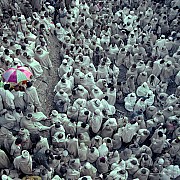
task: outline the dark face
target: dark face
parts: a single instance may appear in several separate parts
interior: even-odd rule
[[[4,38],[3,41],[5,43],[9,42],[8,41],[7,38]]]
[[[25,37],[24,41],[27,45],[28,43],[28,39],[26,38]]]
[[[20,55],[21,50],[20,52],[19,48],[17,51],[16,49],[16,55]]]

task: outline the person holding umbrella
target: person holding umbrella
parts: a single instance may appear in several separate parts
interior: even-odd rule
[[[19,66],[15,67],[17,68],[10,68],[3,73],[2,78],[3,76],[3,81],[9,83],[13,86],[25,81],[27,82],[27,81],[31,79],[33,74],[32,73],[27,67]]]

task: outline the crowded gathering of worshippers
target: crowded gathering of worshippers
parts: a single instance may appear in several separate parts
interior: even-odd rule
[[[0,179],[5,180],[133,180],[180,180],[180,45],[180,0],[174,0],[43,0],[0,0]],[[51,102],[45,102],[53,105],[50,110],[46,105],[41,99],[46,98],[49,94],[42,96],[40,87],[35,82],[44,82],[48,91],[52,87]],[[57,41],[58,57],[53,52],[53,44]],[[58,79],[54,84],[49,83],[49,79]]]

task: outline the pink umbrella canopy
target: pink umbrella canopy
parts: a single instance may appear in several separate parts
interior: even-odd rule
[[[17,68],[11,68],[6,71],[2,76],[5,82],[18,83],[22,82],[23,81],[29,80],[32,75],[33,75],[31,71],[26,67],[21,66],[17,66]]]

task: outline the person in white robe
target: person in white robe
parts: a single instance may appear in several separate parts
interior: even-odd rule
[[[153,152],[159,154],[161,153],[164,148],[166,137],[166,135],[161,132],[163,131],[156,130],[151,139],[151,144],[150,146]]]
[[[19,86],[15,86],[14,89],[14,91],[12,91],[12,95],[13,94],[15,98],[14,101],[15,107],[20,107],[23,112],[25,108],[25,102],[23,98],[24,96],[24,92],[23,92],[19,90]]]
[[[56,26],[55,30],[55,34],[58,39],[60,42],[64,42],[64,39],[66,32],[63,27],[62,27],[60,23],[57,23]]]
[[[148,76],[146,70],[145,72],[141,72],[137,78],[137,83],[139,86],[145,82],[147,82]]]
[[[78,139],[71,135],[69,135],[67,140],[66,143],[66,148],[70,154],[74,156],[75,158],[77,156],[78,152]]]
[[[112,141],[113,145],[113,149],[116,150],[120,149],[122,145],[121,135],[118,134],[120,133],[115,133],[113,136]]]
[[[0,111],[0,125],[10,130],[11,129],[13,129],[16,124],[16,120],[14,116],[10,114],[11,113],[6,110],[8,109],[2,109],[4,110]]]
[[[59,77],[61,77],[65,74],[69,72],[70,74],[72,71],[72,66],[69,66],[68,63],[66,59],[65,58],[62,62],[62,63],[58,69],[58,73]]]
[[[39,133],[40,131],[49,130],[51,129],[51,127],[45,126],[41,124],[42,123],[36,121],[34,117],[33,118],[32,114],[27,114],[29,115],[25,116],[21,119],[20,126],[21,127],[26,129],[29,130],[30,133]]]
[[[108,68],[105,64],[105,62],[102,62],[99,66],[98,64],[97,77],[98,81],[100,79],[107,79],[108,73]]]
[[[71,84],[71,89],[75,88],[74,87],[74,78],[70,72],[66,73],[61,77],[64,78],[70,82]]]
[[[149,175],[150,171],[148,168],[144,168],[144,167],[140,169],[134,174],[134,176],[132,177],[137,178],[138,178],[142,180],[147,180]]]
[[[54,101],[56,104],[59,100],[63,100],[62,101],[70,103],[70,98],[69,100],[68,94],[61,89],[60,88],[59,92],[56,93],[54,97]]]
[[[65,136],[65,132],[59,131],[55,133],[52,138],[52,145],[57,148],[65,148],[65,144],[66,140]],[[47,149],[49,149],[48,146]]]
[[[101,174],[102,173],[107,173],[108,171],[109,166],[107,160],[107,158],[105,157],[99,157],[96,162],[97,171]]]
[[[147,105],[144,98],[140,98],[136,103],[134,107],[134,111],[137,112],[144,112],[146,109]]]
[[[170,155],[173,157],[177,156],[178,152],[179,154],[180,146],[180,138],[178,137],[171,142],[171,146],[169,150]]]
[[[180,71],[176,74],[175,79],[176,86],[177,84],[179,87],[180,83]]]
[[[79,83],[80,81],[80,77],[84,76],[84,73],[79,70],[81,69],[75,68],[73,66],[74,71],[73,76],[74,76],[74,80],[75,86],[77,84],[81,84]]]
[[[78,121],[76,128],[77,126],[77,134],[81,134],[81,135],[86,132],[88,133],[89,131],[89,126],[90,125],[86,124],[86,122],[79,121],[79,122]],[[77,119],[79,120],[79,118]]]
[[[9,168],[11,165],[10,161],[8,157],[4,151],[0,149],[0,168],[3,169]]]
[[[140,73],[144,71],[145,69],[145,65],[144,61],[139,61],[136,65],[138,66],[136,68],[138,73]]]
[[[103,91],[102,93],[101,89],[96,86],[97,87],[94,87],[91,91],[90,97],[93,99],[97,99],[101,100],[104,96]]]
[[[78,148],[78,156],[81,162],[88,160],[87,159],[87,153],[88,147],[84,144],[86,143],[80,143],[79,147]]]
[[[96,85],[104,92],[108,91],[107,90],[108,85],[107,84],[107,80],[105,79],[100,79],[96,81]]]
[[[68,80],[64,78],[62,78],[57,84],[54,89],[54,92],[59,92],[60,88],[61,89],[68,94],[69,97],[72,93],[71,87],[71,83],[70,80]]]
[[[138,75],[136,67],[137,67],[136,64],[132,64],[132,65],[127,71],[126,76],[127,78],[131,76],[132,75],[133,75],[135,79],[136,79]]]
[[[91,91],[95,86],[95,76],[93,76],[92,72],[87,72],[89,73],[85,74],[86,84],[85,82],[84,86],[89,92],[91,92]]]
[[[76,109],[80,110],[80,108],[85,108],[86,106],[87,101],[86,100],[82,98],[79,98],[75,100],[73,104],[73,107],[78,108]]]
[[[180,169],[178,165],[172,165],[172,164],[168,166],[162,170],[162,174],[165,174],[168,178],[173,179],[179,178],[180,173]]]
[[[111,105],[107,102],[108,98],[106,95],[101,101],[101,105],[102,103],[103,109],[108,113],[106,114],[111,115],[115,114],[116,108],[115,110],[115,106]]]
[[[36,87],[33,86],[32,82],[27,82],[26,86],[27,84],[26,90],[24,96],[24,97],[26,104],[32,104],[36,107],[38,111],[41,111],[42,107],[41,109],[41,104],[39,98],[36,88]]]
[[[35,52],[35,57],[34,55],[35,60],[37,60],[41,65],[44,69],[51,70],[52,68],[52,63],[49,56],[49,52],[42,49],[41,47],[37,46]]]
[[[152,89],[153,93],[155,91],[157,86],[160,82],[160,80],[153,74],[152,74],[148,77],[147,82],[147,83],[151,91]]]
[[[93,165],[88,162],[86,162],[82,168],[81,171],[82,176],[90,176],[91,178],[95,178],[96,176],[97,170]]]
[[[145,104],[148,106],[152,106],[154,104],[155,98],[155,94],[152,94],[154,93],[150,90],[147,95],[147,97],[145,101]]]
[[[91,163],[97,162],[96,161],[100,155],[99,156],[99,152],[97,148],[95,147],[90,147],[92,148],[88,149],[87,156],[87,161]]]
[[[1,86],[0,90],[0,94],[2,98],[4,107],[5,108],[9,110],[11,110],[15,109],[14,99],[14,95],[9,91],[10,85],[11,84],[5,84],[3,89]]]
[[[102,114],[100,110],[98,109],[96,109],[93,114],[91,119],[90,120],[90,126],[92,129],[93,133],[98,133],[101,127],[102,123]]]
[[[80,178],[80,172],[77,170],[70,168],[67,169],[66,177],[67,179],[76,180]]]
[[[100,100],[98,99],[92,99],[88,101],[87,100],[87,105],[88,111],[89,109],[92,113],[95,112],[96,109],[100,109],[102,112],[103,108],[103,105],[102,105]]]
[[[131,142],[132,139],[136,133],[138,131],[139,127],[137,122],[136,122],[133,124],[127,123],[126,125],[123,129],[122,134],[122,138],[123,142],[127,143]]]
[[[147,106],[146,113],[145,111],[147,119],[149,119],[153,117],[153,115],[155,115],[156,114],[158,110],[156,106],[149,106],[148,108]]]
[[[142,85],[137,88],[136,93],[139,97],[147,97],[147,95],[150,90],[148,85],[145,81]]]
[[[137,159],[138,158],[132,157],[125,161],[126,163],[126,169],[130,175],[133,175],[136,171],[137,173],[137,171],[139,168],[139,163]]]
[[[174,106],[178,101],[178,96],[177,98],[175,94],[172,94],[168,97],[167,97],[165,105],[167,107]]]
[[[125,109],[131,112],[134,111],[134,107],[136,103],[137,98],[135,93],[132,93],[128,94],[127,98],[126,96],[124,100],[125,104]]]
[[[32,158],[28,151],[27,150],[23,150],[22,153],[23,154],[15,158],[13,163],[15,168],[16,169],[23,173],[27,175],[31,175],[32,173]]]
[[[26,60],[25,65],[29,67],[32,71],[34,78],[36,78],[40,77],[43,73],[43,71],[42,67],[38,61],[37,61],[29,55],[28,54],[26,59],[27,61]]]
[[[113,87],[108,88],[106,94],[108,96],[108,100],[107,100],[109,104],[114,106],[116,102],[116,88],[112,86]]]
[[[165,62],[165,61],[160,59],[160,60],[155,61],[153,65],[153,67],[152,74],[153,74],[158,77],[161,73],[163,66],[164,68]]]
[[[137,133],[137,143],[139,144],[143,144],[143,142],[147,139],[150,134],[150,131],[146,129],[139,129]]]
[[[172,75],[173,77],[174,72],[174,68],[175,68],[171,61],[168,61],[162,69],[162,71],[160,75],[160,77],[161,81],[165,82],[169,82],[169,79]]]
[[[86,162],[83,167],[82,166],[81,173],[82,175],[80,176],[84,176],[83,177],[85,176],[88,177],[89,176],[91,178],[95,178],[96,176],[97,170],[93,165],[88,162]]]

